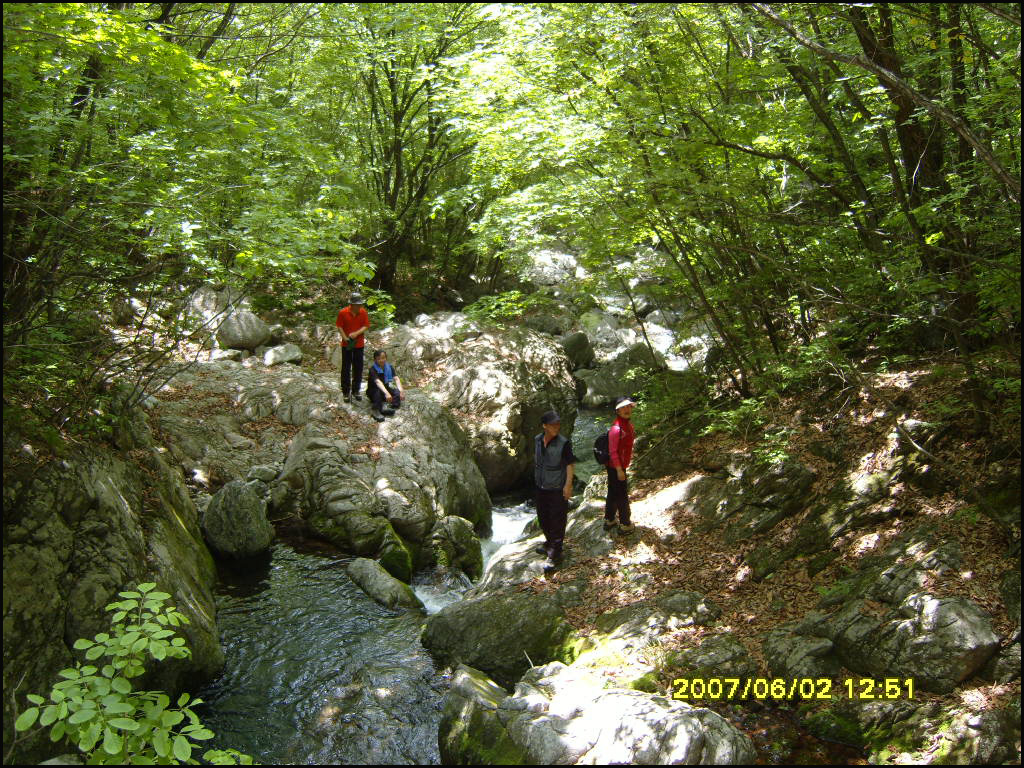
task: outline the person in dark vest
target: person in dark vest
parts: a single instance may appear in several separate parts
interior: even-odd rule
[[[384,420],[384,416],[392,415],[400,406],[403,392],[401,383],[393,366],[388,363],[386,352],[382,350],[376,350],[373,355],[373,361],[368,372],[367,392],[372,404],[371,414],[375,420],[379,422]]]
[[[362,377],[365,334],[370,325],[369,317],[364,305],[364,298],[358,293],[352,293],[348,306],[339,311],[336,322],[339,333],[342,352],[341,381],[341,389],[346,403],[361,400],[360,389]]]
[[[534,453],[535,461],[536,505],[539,523],[545,539],[544,546],[537,551],[548,556],[545,568],[553,568],[561,563],[563,552],[563,545],[568,513],[568,502],[572,495],[575,462],[579,461],[572,451],[571,441],[560,434],[560,416],[554,411],[547,411],[541,418],[542,432],[535,437]]]
[[[631,461],[635,436],[631,416],[636,403],[628,397],[619,397],[615,402],[616,418],[609,432],[609,461],[607,465],[607,490],[604,525],[605,531],[613,531],[617,526],[620,533],[631,533],[634,529],[631,519],[626,471]]]

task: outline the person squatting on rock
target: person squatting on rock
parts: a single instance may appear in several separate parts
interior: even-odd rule
[[[387,361],[386,351],[378,350],[373,353],[373,361],[368,372],[367,392],[372,404],[371,412],[374,419],[379,422],[384,420],[384,416],[391,415],[400,407],[403,391],[401,383],[394,368]]]
[[[631,461],[635,435],[631,420],[631,416],[636,403],[627,397],[618,397],[615,402],[615,409],[617,416],[609,432],[609,460],[607,466],[607,492],[605,510],[604,530],[611,531],[618,525],[619,532],[630,533],[634,528],[631,522],[626,471]]]
[[[547,567],[554,567],[561,562],[564,537],[567,523],[568,501],[572,495],[574,465],[578,460],[572,450],[571,442],[564,436],[560,435],[560,416],[554,411],[547,411],[541,418],[542,432],[535,437],[535,467],[536,505],[539,523],[545,538],[544,548],[538,548],[538,552],[548,555]]]
[[[363,305],[364,301],[362,296],[357,292],[351,295],[348,306],[339,311],[336,322],[340,337],[340,345],[342,350],[341,387],[345,402],[352,402],[353,398],[357,401],[362,399],[359,393],[362,377],[365,334],[370,324],[368,313]]]

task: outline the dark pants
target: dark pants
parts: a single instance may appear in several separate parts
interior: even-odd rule
[[[392,396],[392,402],[388,404],[384,395],[376,385],[368,384],[368,394],[371,400],[373,409],[379,412],[388,405],[395,409],[399,408],[401,404],[401,395],[397,387],[390,385],[385,385]]]
[[[608,488],[605,507],[605,520],[609,522],[615,521],[617,513],[619,523],[625,525],[630,524],[630,508],[628,494],[628,480],[618,480],[617,469],[607,466],[607,484]]]
[[[349,349],[343,346],[342,351],[341,382],[341,388],[344,395],[359,394],[363,369],[364,348]]]
[[[561,490],[548,490],[536,489],[536,504],[539,523],[545,538],[545,548],[550,557],[561,557],[564,538],[567,523],[568,503]]]

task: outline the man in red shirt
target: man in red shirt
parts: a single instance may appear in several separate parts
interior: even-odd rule
[[[606,498],[604,528],[608,532],[617,527],[623,533],[630,533],[635,529],[631,522],[626,471],[631,461],[635,434],[631,419],[631,414],[636,403],[627,397],[618,397],[615,403],[616,418],[609,432],[609,461],[607,465],[607,481],[608,489]]]
[[[360,389],[363,365],[365,334],[370,324],[363,297],[357,292],[351,295],[349,305],[339,311],[336,322],[339,332],[342,351],[341,386],[345,402],[352,402],[352,399],[361,400]]]

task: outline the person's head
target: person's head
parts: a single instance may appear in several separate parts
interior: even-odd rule
[[[352,309],[357,310],[363,306],[365,302],[363,296],[359,292],[355,292],[350,295],[349,304]]]
[[[630,419],[634,408],[636,404],[631,398],[624,396],[616,399],[615,404],[615,411],[617,415],[625,419]]]
[[[553,437],[559,434],[561,424],[559,415],[553,410],[543,414],[541,418],[542,429],[547,437]]]
[[[382,366],[387,362],[387,356],[385,350],[376,350],[373,354],[373,360],[377,365]]]

